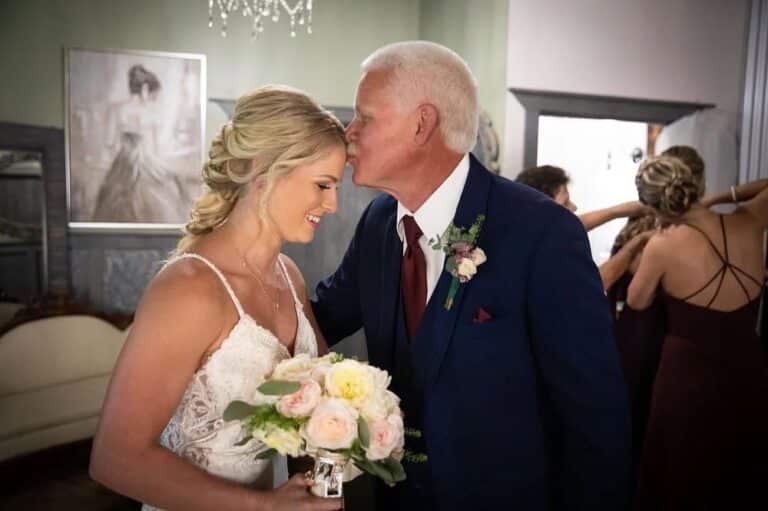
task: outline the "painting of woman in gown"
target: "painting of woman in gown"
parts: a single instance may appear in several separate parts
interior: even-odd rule
[[[202,108],[200,102],[200,65],[195,66],[169,57],[149,55],[110,55],[104,52],[91,52],[89,56],[70,55],[69,78],[70,216],[71,222],[122,224],[182,224],[200,186],[198,177],[202,150]],[[95,78],[98,66],[110,77],[106,93],[100,93],[85,77]]]

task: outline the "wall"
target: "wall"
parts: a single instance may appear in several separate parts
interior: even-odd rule
[[[63,78],[63,47],[119,48],[207,54],[209,97],[233,98],[258,85],[271,82],[284,83],[304,89],[327,105],[352,105],[361,60],[374,49],[389,42],[418,38],[419,20],[419,3],[408,0],[330,0],[316,2],[312,36],[300,33],[293,39],[289,36],[287,17],[283,17],[277,26],[268,20],[260,40],[249,42],[250,27],[246,20],[238,17],[231,20],[228,38],[221,38],[218,29],[207,29],[207,2],[200,0],[5,0],[0,10],[0,74],[4,77],[0,97],[0,120],[55,127],[64,126]]]
[[[535,0],[510,0],[508,14],[507,86],[520,88],[662,100],[713,103],[723,110],[735,114],[740,111],[745,52],[745,41],[748,0],[646,0],[642,2],[617,2],[613,0],[550,0],[546,2]],[[523,143],[523,109],[510,93],[507,104],[504,172],[513,177],[521,170]]]
[[[462,56],[467,62],[478,80],[480,106],[488,113],[499,137],[501,158],[504,152],[505,108],[507,97],[505,81],[507,42],[507,0],[421,0],[419,33],[421,39],[433,41],[447,46]]]

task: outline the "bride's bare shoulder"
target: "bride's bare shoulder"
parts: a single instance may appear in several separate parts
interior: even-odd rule
[[[201,261],[190,258],[186,258],[173,262],[160,271],[152,280],[148,286],[141,303],[148,302],[154,305],[162,304],[164,309],[168,308],[185,310],[190,313],[195,310],[202,310],[214,313],[223,311],[228,303],[229,298],[219,278],[213,270]]]

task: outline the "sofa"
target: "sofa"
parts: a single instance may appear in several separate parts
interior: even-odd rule
[[[76,314],[35,319],[15,326],[0,336],[0,462],[55,446],[64,445],[92,437],[95,432],[107,386],[116,360],[129,330],[117,328],[107,321],[94,315]]]

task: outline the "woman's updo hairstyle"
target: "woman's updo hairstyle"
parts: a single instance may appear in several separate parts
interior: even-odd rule
[[[213,140],[202,173],[206,191],[195,203],[185,228],[185,235],[178,243],[175,253],[183,253],[199,237],[210,232],[225,222],[238,200],[247,190],[247,185],[255,180],[266,187],[262,199],[262,212],[275,180],[299,166],[311,163],[324,155],[332,148],[345,145],[344,128],[338,119],[301,91],[285,86],[270,85],[259,88],[240,97],[236,104],[233,118],[223,126],[220,132]]]
[[[649,159],[642,163],[636,177],[636,184],[640,201],[667,217],[678,217],[684,214],[695,204],[699,201],[701,193],[700,182],[694,175],[690,168],[677,158],[666,156],[662,156]]]

